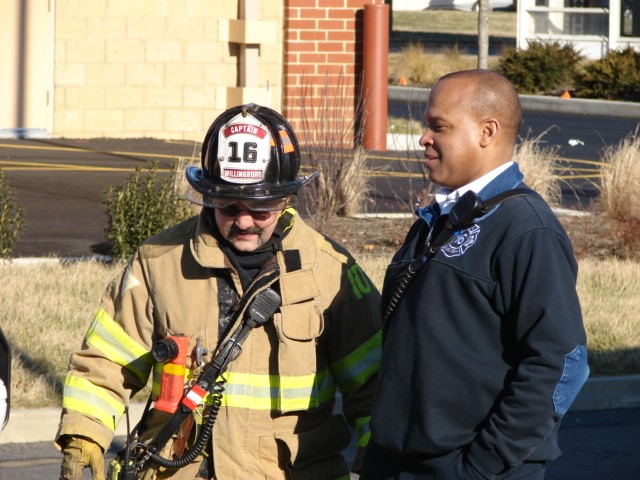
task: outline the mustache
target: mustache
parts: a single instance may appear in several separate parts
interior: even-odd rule
[[[237,225],[232,225],[229,230],[229,238],[231,235],[238,234],[242,235],[245,234],[255,234],[259,236],[262,234],[263,230],[257,227],[250,227],[246,229],[241,229],[236,226]]]

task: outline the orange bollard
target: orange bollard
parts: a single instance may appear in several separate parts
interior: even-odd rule
[[[363,136],[363,148],[370,150],[386,150],[386,136],[388,113],[388,61],[389,39],[389,4],[365,4],[363,22],[363,89],[362,93],[365,102],[365,128]]]
[[[399,84],[402,86],[406,86],[408,82],[405,76],[401,76],[399,80]]]

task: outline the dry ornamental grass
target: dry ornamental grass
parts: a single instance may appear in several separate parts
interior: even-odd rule
[[[13,265],[9,263],[0,265],[4,285],[0,292],[0,323],[13,348],[12,390],[12,407],[27,408],[61,405],[61,387],[70,353],[79,348],[99,301],[102,291],[121,265],[106,265],[95,262],[79,262],[70,264]],[[579,258],[580,271],[578,285],[588,337],[592,375],[640,373],[640,319],[637,314],[640,300],[640,258],[619,259],[610,255],[605,259],[587,255],[590,246],[584,244],[588,237],[582,236],[582,252]],[[327,224],[325,232],[349,248],[377,286],[381,288],[386,266],[402,241],[411,219],[355,219],[334,217]],[[561,217],[570,235],[579,235],[588,220],[581,218],[577,221]]]

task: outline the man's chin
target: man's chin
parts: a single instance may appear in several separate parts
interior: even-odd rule
[[[249,235],[235,235],[229,240],[232,245],[236,250],[246,252],[250,252],[257,249],[259,247],[258,236],[254,234]]]

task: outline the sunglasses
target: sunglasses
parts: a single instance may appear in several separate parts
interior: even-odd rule
[[[259,206],[258,209],[250,208],[243,203],[235,203],[221,207],[217,209],[222,215],[229,217],[237,217],[240,213],[245,212],[251,216],[254,220],[263,221],[269,219],[274,211],[280,210],[285,207],[283,202],[277,208],[273,208],[266,205]]]
[[[297,196],[287,196],[289,197],[270,199],[258,199],[256,200],[244,198],[233,198],[211,197],[208,198],[208,206],[215,209],[221,209],[228,206],[240,204],[250,210],[257,212],[263,212],[281,210],[289,206],[295,206],[298,202]]]

